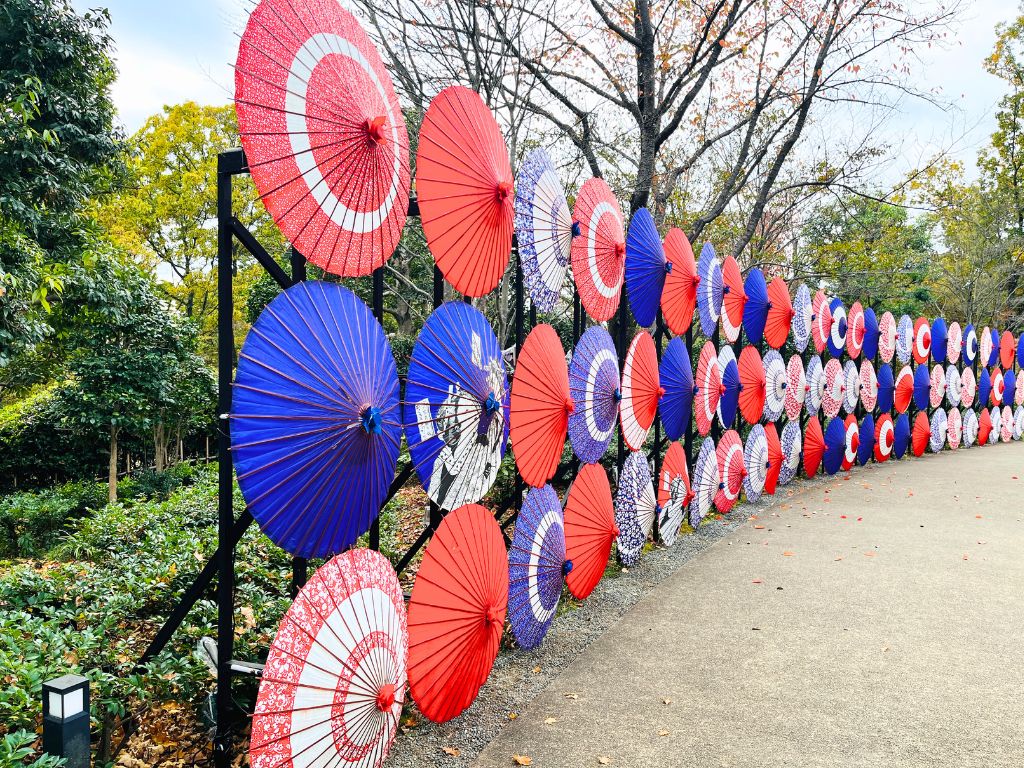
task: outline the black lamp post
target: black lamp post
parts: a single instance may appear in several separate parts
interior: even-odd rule
[[[85,677],[70,674],[42,683],[43,707],[43,752],[66,759],[66,768],[90,768],[90,722],[89,681]]]

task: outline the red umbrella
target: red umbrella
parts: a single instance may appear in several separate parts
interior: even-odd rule
[[[490,511],[478,504],[468,504],[446,515],[430,540],[417,573],[408,607],[410,693],[421,713],[433,722],[445,722],[457,716],[472,703],[488,676],[499,649],[508,600],[508,566],[502,531]]]
[[[568,370],[560,339],[552,326],[541,323],[530,332],[519,354],[511,387],[510,418],[510,436],[514,451],[516,465],[524,481],[532,487],[541,487],[553,476],[563,451],[568,427],[568,418],[575,408],[569,389]]]
[[[928,416],[925,411],[919,411],[915,418],[912,430],[912,449],[914,456],[919,457],[923,455],[929,443],[931,434],[931,428]]]
[[[931,335],[930,326],[927,319],[923,317],[919,317],[915,322],[913,330],[913,335],[912,352],[915,362],[919,364],[924,364],[929,361],[931,346]]]
[[[812,337],[816,350],[820,354],[825,350],[831,329],[832,319],[830,304],[828,298],[824,292],[819,289],[812,300],[812,323],[811,327]]]
[[[722,268],[724,288],[722,316],[722,328],[729,343],[735,342],[738,337],[742,324],[743,311],[746,301],[746,295],[742,278],[737,262],[733,256],[729,256],[723,261]]]
[[[812,416],[807,423],[804,436],[804,467],[805,473],[809,478],[813,478],[819,470],[825,449],[824,437],[820,423],[817,416]]]
[[[695,400],[694,411],[699,434],[704,437],[709,433],[715,417],[718,404],[723,388],[717,354],[713,344],[709,341],[704,344],[699,355],[695,385]]]
[[[720,469],[720,480],[719,489],[715,497],[715,504],[721,513],[726,513],[730,511],[737,501],[742,485],[743,477],[746,471],[744,463],[743,449],[739,434],[734,430],[728,430],[722,436],[717,447],[717,456]]]
[[[856,359],[860,355],[863,345],[866,332],[864,310],[861,303],[855,300],[847,314],[847,329],[846,344],[847,352],[852,359]]]
[[[1009,369],[1013,366],[1016,347],[1016,341],[1012,332],[1007,330],[1002,333],[1000,340],[1000,351],[999,355],[1001,367]]]
[[[650,334],[644,330],[636,334],[627,352],[623,367],[620,408],[620,421],[624,440],[632,451],[640,450],[654,421],[659,399],[664,393],[659,381],[659,369],[655,344]]]
[[[507,267],[512,243],[514,211],[513,179],[506,146],[500,129],[491,111],[476,92],[461,86],[451,86],[441,91],[432,101],[425,115],[420,131],[416,162],[416,187],[422,226],[429,248],[446,280],[459,292],[473,297],[486,295],[497,286]]]
[[[332,273],[345,276],[368,275],[390,257],[399,240],[407,215],[410,180],[409,144],[404,117],[389,76],[375,48],[354,17],[335,3],[294,3],[289,0],[263,0],[253,10],[240,42],[235,71],[235,100],[240,135],[251,175],[265,206],[287,240],[315,264]]]
[[[845,431],[845,450],[842,463],[842,469],[845,471],[850,469],[856,464],[859,444],[859,426],[856,418],[853,414],[849,414],[846,418],[844,423]]]
[[[795,313],[789,293],[788,286],[782,278],[775,276],[768,285],[767,289],[769,302],[767,319],[764,332],[764,336],[768,345],[775,349],[780,349],[786,342]]]
[[[752,425],[759,422],[764,409],[766,394],[766,377],[763,362],[756,348],[748,345],[741,352],[738,363],[740,383],[739,402],[739,408],[745,420]]]
[[[893,447],[895,434],[893,421],[890,414],[886,413],[881,415],[876,423],[875,432],[875,438],[874,455],[876,462],[884,462],[890,457]]]
[[[978,429],[977,444],[983,446],[987,444],[992,430],[992,422],[990,413],[987,408],[982,408],[979,419]]]
[[[697,291],[700,281],[691,245],[684,233],[679,228],[671,228],[665,236],[663,246],[668,268],[661,299],[661,304],[664,320],[673,334],[684,335],[690,327],[693,319],[696,303]]]
[[[566,558],[574,564],[566,578],[566,584],[571,594],[579,601],[588,597],[601,579],[607,566],[613,542],[619,536],[619,529],[615,521],[613,500],[607,475],[601,464],[585,464],[577,474],[569,490],[564,513],[564,525],[566,545]]]
[[[573,211],[574,222],[579,225],[581,235],[573,239],[571,247],[571,261],[574,278],[582,305],[588,314],[598,322],[607,321],[614,315],[619,303],[624,274],[625,254],[625,241],[622,211],[611,189],[603,179],[593,178],[585,182],[577,195]]]
[[[896,379],[894,401],[895,407],[898,413],[906,413],[910,403],[913,399],[914,383],[914,378],[913,373],[909,365],[903,367],[899,372]]]
[[[768,465],[764,488],[765,493],[771,495],[775,493],[782,468],[784,456],[778,432],[775,423],[769,422],[764,426],[768,448]]]
[[[679,442],[673,441],[666,451],[657,480],[657,503],[661,510],[659,521],[659,533],[664,544],[671,546],[675,541],[682,523],[685,519],[690,504],[695,495],[692,489],[687,469],[685,452]]]

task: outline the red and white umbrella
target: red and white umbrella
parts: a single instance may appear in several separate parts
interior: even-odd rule
[[[878,353],[882,362],[889,363],[891,362],[896,350],[897,329],[896,321],[893,315],[890,311],[885,311],[882,315],[879,321],[879,344]]]
[[[988,367],[993,351],[993,345],[992,332],[990,327],[986,325],[983,329],[979,338],[979,356],[978,358],[980,367]]]
[[[743,446],[737,431],[729,429],[724,433],[716,449],[720,474],[719,490],[715,496],[715,504],[719,511],[724,514],[729,512],[737,502],[745,472]]]
[[[862,304],[858,301],[854,301],[847,314],[847,323],[848,327],[846,339],[846,346],[848,355],[853,359],[858,358],[862,350],[866,331],[864,311]]]
[[[896,378],[895,385],[894,402],[895,408],[898,413],[906,413],[913,398],[914,382],[914,375],[909,365],[905,365],[900,370]]]
[[[843,368],[837,359],[830,358],[824,368],[824,382],[825,386],[822,401],[822,409],[826,416],[831,419],[837,416],[844,400],[845,386],[845,380]]]
[[[947,334],[947,362],[951,364],[956,364],[959,360],[961,355],[963,338],[961,325],[956,321],[949,323]]]
[[[946,388],[945,392],[948,404],[952,410],[956,408],[961,404],[961,375],[955,365],[949,364],[946,368]]]
[[[825,350],[831,330],[832,316],[828,298],[824,292],[819,289],[812,300],[812,314],[811,335],[816,350],[819,355]]]
[[[1013,412],[1010,406],[1004,406],[1001,412],[1000,423],[1000,438],[1002,442],[1009,442],[1013,437],[1014,417]]]
[[[996,406],[1002,405],[1005,386],[1003,372],[997,368],[993,370],[991,378],[991,384],[990,399],[991,405]]]
[[[945,372],[941,364],[936,364],[931,370],[929,392],[929,403],[932,408],[938,407],[942,402],[945,396],[946,382]]]
[[[336,556],[317,569],[285,614],[271,645],[261,681],[252,721],[249,758],[253,768],[279,768],[283,766],[323,766],[343,763],[377,768],[383,764],[394,738],[404,703],[408,654],[407,616],[401,586],[388,560],[376,551],[355,549]]]
[[[620,407],[620,420],[624,440],[631,450],[636,451],[641,449],[654,420],[659,399],[664,393],[664,389],[660,387],[658,361],[654,341],[647,331],[641,331],[636,334],[627,352],[623,366]]]
[[[947,442],[950,449],[955,451],[959,447],[962,437],[962,417],[958,408],[954,407],[949,410],[947,417]]]
[[[845,471],[850,469],[857,463],[857,459],[859,444],[859,426],[856,418],[853,414],[849,414],[846,418],[844,423],[845,433],[845,448],[841,467]]]
[[[917,364],[926,364],[929,360],[931,348],[931,333],[930,326],[926,318],[920,317],[914,322],[912,352],[913,358]]]
[[[1018,381],[1014,391],[1014,404],[1019,406],[1024,404],[1024,381],[1020,380],[1018,373]]]
[[[861,385],[860,376],[857,366],[852,360],[847,360],[844,366],[843,373],[844,382],[843,397],[843,409],[848,413],[853,413],[856,409],[859,398]]]
[[[876,462],[883,462],[889,459],[892,452],[894,444],[894,424],[891,415],[887,413],[881,415],[876,422],[875,433],[875,438],[874,455]]]
[[[789,386],[786,366],[781,356],[776,350],[772,349],[765,353],[763,360],[765,379],[766,384],[763,417],[770,422],[778,420],[786,407]],[[800,358],[794,357],[798,362]],[[802,365],[800,369],[802,376]]]
[[[878,393],[878,379],[871,361],[864,359],[861,364],[859,373],[860,389],[860,400],[865,410],[869,412],[873,411],[877,403]]]
[[[595,321],[604,322],[614,315],[619,303],[624,276],[625,246],[623,215],[618,202],[609,186],[603,179],[591,178],[584,183],[575,200],[573,217],[580,229],[580,236],[573,239],[571,247],[571,262],[573,275],[583,308]]]
[[[388,74],[375,47],[354,17],[335,2],[294,3],[290,0],[261,0],[252,12],[240,42],[235,71],[235,101],[240,135],[252,179],[267,209],[282,233],[308,260],[331,273],[346,276],[368,275],[391,256],[401,236],[409,205],[409,142],[403,113]]]
[[[975,398],[977,393],[977,382],[972,368],[964,368],[961,374],[961,386],[960,391],[961,399],[961,403],[964,408],[969,408],[973,407]]]
[[[790,359],[786,369],[786,386],[784,400],[784,406],[787,417],[791,420],[796,420],[800,414],[809,389],[805,376],[804,367],[800,355],[794,354]]]
[[[733,344],[737,339],[742,326],[743,311],[747,300],[743,281],[738,264],[733,256],[727,256],[722,263],[723,283],[723,302],[721,319],[722,329],[728,341]]]
[[[694,413],[699,434],[706,437],[710,431],[715,417],[718,404],[722,391],[721,373],[719,368],[717,354],[713,344],[709,341],[704,344],[699,355],[695,383]]]

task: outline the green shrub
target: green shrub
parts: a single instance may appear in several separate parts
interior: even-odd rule
[[[41,557],[58,542],[74,521],[82,516],[89,510],[98,509],[106,503],[107,492],[105,485],[92,482],[80,481],[41,491],[16,493],[0,498],[0,553],[5,557]]]
[[[37,738],[35,734],[22,730],[8,734],[0,740],[0,766],[25,766],[29,768],[57,768],[66,764],[66,760],[49,754],[41,754],[37,757],[33,745]]]

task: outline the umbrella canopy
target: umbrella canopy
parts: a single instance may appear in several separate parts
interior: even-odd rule
[[[896,378],[895,387],[895,395],[894,402],[896,410],[900,413],[905,413],[913,399],[914,393],[914,375],[909,365],[905,365],[901,369]]]
[[[969,324],[964,329],[963,337],[962,354],[965,366],[973,366],[979,352],[979,343],[977,334],[973,325]]]
[[[473,702],[489,674],[500,646],[508,598],[508,577],[505,547],[501,529],[490,510],[470,503],[446,515],[428,543],[414,583],[408,609],[410,693],[422,715],[435,722],[447,722],[460,714]]]
[[[909,417],[906,413],[901,413],[896,418],[894,424],[894,438],[892,455],[897,459],[902,459],[909,447],[911,430],[910,426]]]
[[[1001,413],[1000,422],[1000,438],[1002,442],[1009,442],[1013,436],[1013,413],[1010,406],[1004,406]]]
[[[605,454],[614,432],[618,414],[620,395],[620,384],[618,362],[614,343],[608,332],[599,326],[592,326],[585,331],[578,341],[568,368],[570,396],[575,406],[568,419],[568,433],[573,450],[582,463],[596,462]]]
[[[506,146],[500,128],[491,111],[475,91],[464,86],[448,86],[432,100],[421,125],[416,160],[416,189],[422,227],[429,248],[446,280],[460,293],[475,297],[487,295],[497,286],[506,270],[511,250],[514,220],[513,178]]]
[[[843,368],[837,359],[833,358],[826,363],[823,376],[825,386],[822,401],[822,409],[827,418],[834,418],[839,412],[844,400],[845,386],[845,380]]]
[[[933,408],[938,407],[942,402],[945,396],[946,382],[945,372],[941,364],[936,364],[931,370],[929,390],[929,405]]]
[[[931,428],[928,416],[926,411],[919,411],[915,417],[912,430],[911,443],[912,452],[915,457],[919,457],[923,455],[930,441],[931,432]]]
[[[779,277],[774,277],[768,285],[768,314],[764,332],[766,342],[774,349],[781,349],[788,338],[795,314],[795,310],[790,299],[788,287],[784,280]]]
[[[644,455],[639,452],[630,452],[623,465],[620,475],[615,504],[616,522],[620,530],[617,540],[619,558],[624,566],[630,567],[639,561],[646,540],[651,531],[657,512],[657,504],[650,469]]]
[[[988,365],[990,367],[997,365],[1000,359],[1001,353],[1001,343],[1000,334],[998,330],[994,328],[990,330],[992,341],[992,345]]]
[[[900,362],[904,364],[908,364],[912,357],[914,341],[914,323],[908,315],[902,315],[899,320],[897,325],[896,342],[896,355]]]
[[[988,406],[993,388],[992,379],[987,369],[982,369],[977,382],[977,401],[979,406],[984,407]]]
[[[960,405],[961,397],[961,376],[959,371],[954,364],[949,364],[946,368],[945,376],[946,380],[945,388],[945,392],[948,404],[950,408],[955,408]]]
[[[869,413],[864,416],[859,428],[859,442],[857,450],[857,462],[864,467],[871,460],[875,446],[875,421],[872,415]]]
[[[846,471],[852,468],[857,463],[858,457],[860,436],[859,427],[856,418],[853,414],[848,414],[844,422],[845,440],[844,453],[841,468]]]
[[[865,358],[862,362],[859,371],[860,393],[860,400],[865,410],[869,412],[874,410],[878,401],[879,393],[879,383],[873,365],[869,359]]]
[[[663,247],[667,263],[667,272],[661,300],[661,307],[665,322],[672,333],[676,335],[683,335],[690,329],[694,315],[700,281],[691,245],[683,231],[678,228],[671,228],[664,238]]]
[[[927,365],[921,364],[916,367],[914,372],[913,395],[914,404],[920,410],[925,410],[929,407],[931,383],[929,371]]]
[[[355,548],[329,560],[317,569],[296,597],[282,619],[270,648],[261,678],[251,726],[249,760],[253,768],[299,765],[354,763],[365,766],[382,766],[393,742],[404,702],[409,645],[406,611],[401,586],[388,560],[376,551]]]
[[[1024,435],[1024,405],[1018,405],[1014,411],[1014,415],[1013,438],[1016,440],[1021,440]]]
[[[961,325],[956,320],[949,324],[946,349],[947,361],[951,364],[955,364],[960,360],[963,340]]]
[[[890,414],[886,413],[880,416],[875,426],[874,445],[874,457],[877,463],[887,461],[893,450],[894,434],[894,425],[893,420]]]
[[[240,43],[235,69],[235,102],[240,136],[251,177],[267,209],[282,233],[308,260],[327,271],[342,276],[368,275],[386,262],[395,249],[406,220],[410,188],[409,143],[404,116],[387,70],[377,51],[357,20],[337,3],[294,3],[289,0],[261,0],[251,13]]]
[[[1002,402],[1004,406],[1008,406],[1014,403],[1016,394],[1018,388],[1015,375],[1012,368],[1006,370],[1003,376],[1003,393]]]
[[[998,343],[993,342],[993,333],[998,341],[998,332],[994,332],[989,326],[985,326],[982,330],[979,339],[979,364],[983,367],[989,367],[995,363],[995,360],[998,356]]]
[[[999,360],[1002,367],[1009,370],[1013,365],[1015,356],[1016,345],[1016,341],[1012,333],[1008,330],[1003,332],[1000,338],[999,349]]]
[[[753,267],[749,271],[743,287],[746,298],[742,313],[742,325],[750,344],[760,345],[763,339],[765,325],[768,315],[769,301],[766,281],[763,273],[758,267]]]
[[[721,374],[719,369],[717,355],[713,344],[709,341],[704,344],[699,355],[698,362],[694,396],[695,400],[695,418],[699,434],[705,437],[710,431],[716,411],[722,392]]]
[[[764,426],[767,444],[767,464],[764,485],[764,492],[770,495],[774,495],[783,469],[785,458],[778,430],[774,423],[769,423]],[[800,431],[797,427],[797,436]]]
[[[661,300],[667,270],[671,268],[666,258],[659,233],[652,216],[647,208],[640,208],[633,215],[627,232],[625,270],[626,290],[630,308],[639,326],[648,327],[654,323]]]
[[[690,507],[690,524],[692,528],[696,529],[706,515],[710,512],[715,496],[718,492],[720,483],[720,473],[717,456],[716,447],[712,439],[704,439],[694,466],[693,479],[694,498]]]
[[[946,437],[948,426],[947,414],[943,408],[937,408],[933,413],[930,420],[930,430],[929,445],[932,452],[936,453],[941,451],[945,444]]]
[[[657,354],[653,339],[645,330],[637,333],[630,345],[625,358],[622,375],[620,411],[620,420],[624,439],[631,450],[640,450],[654,421],[659,400],[665,391],[660,387]]]
[[[913,333],[912,355],[914,360],[919,366],[928,363],[931,352],[931,330],[927,319],[923,317],[918,317],[914,324]]]
[[[719,415],[723,427],[728,428],[734,424],[738,405],[741,385],[737,363],[730,359],[722,369],[722,391],[719,403]]]
[[[847,360],[843,369],[843,410],[849,413],[853,413],[856,409],[859,397],[861,385],[859,373],[857,366],[852,360]]]
[[[817,473],[823,459],[825,448],[825,442],[821,426],[817,416],[812,416],[807,422],[804,434],[803,447],[803,455],[804,471],[808,478],[813,478]]]
[[[580,228],[580,236],[572,240],[570,256],[573,275],[582,306],[593,319],[599,322],[607,321],[614,315],[619,303],[624,273],[625,252],[624,219],[620,206],[611,189],[603,179],[592,178],[584,182],[575,200],[573,211],[574,224]]]
[[[946,360],[948,340],[948,334],[946,322],[943,318],[939,317],[934,319],[931,326],[931,353],[933,361],[937,363],[942,363]]]
[[[829,303],[832,318],[827,344],[831,356],[839,358],[842,354],[845,348],[848,325],[846,310],[841,300],[837,298],[832,298]]]
[[[480,500],[492,486],[501,465],[508,438],[509,389],[501,348],[486,318],[468,303],[454,301],[442,305],[428,318],[414,347],[409,366],[404,405],[405,434],[412,462],[429,497],[443,509],[449,510]]]
[[[1020,369],[1024,369],[1024,332],[1018,337],[1018,341],[1016,354],[1017,364]]]
[[[383,330],[367,306],[350,290],[335,283],[312,281],[297,284],[273,298],[250,329],[240,354],[234,385],[231,418],[231,445],[240,488],[249,510],[266,535],[289,553],[305,557],[322,557],[346,550],[365,532],[376,518],[394,477],[401,437],[398,378],[394,359]]]
[[[822,464],[826,474],[833,475],[839,471],[843,463],[846,450],[846,430],[844,421],[839,418],[832,418],[828,424],[824,436],[824,452],[822,458]]]
[[[1005,384],[1003,372],[997,368],[993,370],[991,378],[991,405],[996,406],[1001,405],[1003,401],[1005,389]]]
[[[722,264],[723,282],[724,286],[723,290],[722,313],[721,319],[723,332],[730,343],[734,343],[738,338],[742,323],[747,298],[738,264],[733,256],[727,256]]]
[[[737,365],[737,376],[738,374],[738,362],[732,346],[724,343],[718,351],[718,367],[720,372],[722,372],[724,381],[724,372],[730,361]],[[718,406],[717,414],[720,422],[723,422],[721,399]]]
[[[518,356],[511,388],[510,421],[510,434],[517,468],[524,481],[531,487],[541,487],[553,476],[562,454],[567,434],[569,417],[576,409],[570,393],[568,370],[560,339],[552,326],[540,323],[529,333]]]
[[[1014,383],[1014,395],[1013,400],[1016,405],[1024,405],[1024,381],[1018,383],[1015,378]]]
[[[529,489],[516,519],[515,528],[508,554],[508,616],[512,631],[518,645],[527,650],[540,645],[555,615],[562,590],[564,577],[574,568],[572,562],[566,559],[566,547],[563,511],[557,494],[549,484]]]
[[[962,416],[963,425],[962,436],[962,443],[964,447],[971,447],[975,442],[979,435],[979,421],[976,412],[970,409],[964,409]]]
[[[886,363],[891,363],[896,350],[897,334],[897,328],[895,319],[891,312],[885,311],[882,315],[879,321],[878,353],[882,361]]]
[[[847,318],[848,328],[846,338],[846,347],[848,355],[853,359],[858,358],[862,351],[866,332],[864,313],[863,307],[859,301],[855,301],[851,306]]]
[[[869,307],[864,309],[864,326],[865,330],[862,351],[865,358],[873,362],[877,356],[879,344],[880,334],[879,322],[875,312],[872,308]]]
[[[667,437],[673,441],[682,438],[691,421],[693,401],[696,389],[694,385],[694,381],[689,352],[682,338],[675,337],[669,341],[662,355],[660,370],[660,383],[665,393],[661,400],[660,407],[661,420]]]
[[[787,423],[783,429],[781,439],[782,463],[779,475],[779,482],[784,485],[793,480],[799,470],[802,457],[802,439],[799,422],[793,421]]]
[[[743,488],[748,501],[754,502],[758,500],[763,492],[766,479],[770,464],[768,457],[768,445],[767,438],[764,428],[758,423],[752,427],[744,444],[744,461]]]
[[[657,503],[661,510],[659,520],[659,533],[664,545],[671,546],[675,541],[682,523],[687,517],[689,506],[694,496],[691,486],[686,464],[686,456],[681,444],[677,442],[671,442],[663,460],[658,480]]]
[[[977,383],[972,368],[965,368],[961,373],[961,385],[960,389],[961,395],[961,403],[963,407],[968,408],[973,406],[975,397],[977,392]]]
[[[955,451],[959,447],[962,437],[962,417],[958,408],[954,407],[948,411],[947,420],[947,442],[950,449]]]
[[[812,302],[812,313],[811,334],[817,354],[821,354],[826,349],[832,323],[832,316],[829,301],[824,291],[818,290],[815,295]]]
[[[990,411],[986,408],[982,408],[978,420],[978,426],[976,432],[976,438],[977,444],[983,446],[989,443],[992,435],[997,433],[997,428],[995,433],[993,431],[993,421]]]
[[[564,513],[564,522],[567,559],[573,563],[573,567],[566,577],[566,585],[573,597],[581,601],[589,596],[602,577],[608,564],[612,546],[619,533],[607,473],[600,464],[592,463],[581,467],[568,491]]]
[[[779,419],[787,404],[786,398],[789,387],[787,377],[787,368],[780,354],[775,350],[769,350],[764,357],[763,364],[766,385],[763,415],[767,421],[775,421]],[[801,365],[800,371],[801,377],[803,370]]]
[[[807,388],[805,401],[807,414],[814,414],[821,408],[827,385],[820,357],[815,355],[808,360],[806,371]]]
[[[793,341],[797,351],[801,353],[806,349],[810,339],[813,320],[813,312],[810,292],[806,284],[801,283],[797,288],[793,305],[794,312],[791,324]]]
[[[795,353],[790,359],[786,369],[786,385],[784,395],[784,407],[787,417],[791,420],[798,419],[803,407],[809,388],[807,384],[803,363],[801,357]],[[772,421],[777,419],[768,419]]]
[[[742,443],[737,432],[730,429],[723,434],[717,447],[718,463],[720,470],[720,481],[718,490],[715,496],[715,505],[722,514],[728,513],[737,502],[745,473]]]
[[[878,393],[877,402],[877,409],[881,412],[886,413],[891,411],[894,407],[895,389],[895,383],[892,368],[888,363],[884,363],[879,367],[877,378],[877,388]]]
[[[755,424],[760,420],[765,407],[766,399],[766,373],[762,359],[756,348],[748,345],[741,351],[738,368],[740,382],[738,396],[740,411],[746,421],[751,424]],[[781,357],[777,360],[781,366]]]
[[[702,331],[705,337],[710,337],[715,333],[722,310],[724,287],[722,268],[711,243],[705,243],[701,251],[698,266],[698,275],[700,282],[698,288],[697,301]]]
[[[514,225],[525,283],[534,304],[540,312],[550,312],[560,297],[567,267],[570,259],[573,238],[581,233],[579,226],[575,226],[557,171],[544,148],[533,149],[524,159],[516,180]]]

